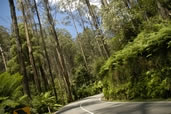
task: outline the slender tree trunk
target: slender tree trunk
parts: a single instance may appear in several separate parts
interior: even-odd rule
[[[74,26],[75,29],[78,37],[78,41],[81,51],[81,53],[83,57],[85,64],[86,69],[88,70],[88,66],[87,59],[85,55],[85,53],[83,49],[82,44],[78,31],[74,18],[73,14],[71,10],[71,5],[70,7],[69,1],[67,1],[68,3],[69,8],[69,12],[71,16]]]
[[[53,90],[56,100],[57,103],[57,94],[55,86],[54,77],[53,79],[52,71],[50,63],[49,56],[47,51],[46,44],[44,40],[45,36],[44,38],[42,26],[40,18],[39,13],[36,2],[37,1],[33,0],[36,13],[38,21],[40,32],[40,34],[41,38],[44,51],[44,52],[46,59],[48,67],[49,72],[51,79],[52,86]]]
[[[24,91],[31,99],[31,96],[29,86],[27,74],[25,65],[23,53],[21,39],[19,35],[19,30],[17,22],[16,11],[15,13],[15,8],[13,0],[8,0],[9,2],[9,4],[11,15],[12,22],[13,26],[12,24],[14,34],[16,38],[17,50],[20,62],[20,71],[23,76],[23,85]]]
[[[38,36],[38,32],[36,24],[34,18],[34,12],[32,8],[32,4],[30,0],[25,0],[25,6],[27,7],[25,11],[27,12],[27,16],[28,18],[27,19],[29,23],[30,28],[33,28],[31,29],[33,36],[34,36],[38,38],[38,42],[37,40],[36,45],[40,46],[38,45],[40,45]],[[44,70],[41,63],[41,59],[39,56],[38,59],[37,58],[39,64],[38,65],[39,69],[38,67],[37,72],[40,71],[38,74],[39,74],[40,77],[41,75],[44,85],[43,83],[46,92],[47,91],[48,91],[49,84],[48,83]],[[40,84],[41,86],[41,83]]]
[[[88,21],[92,30],[94,30],[94,26],[92,22],[91,21],[89,16],[87,16]]]
[[[32,34],[36,35],[37,36],[38,36],[38,32],[36,23],[34,17],[34,8],[33,10],[31,0],[25,0],[25,2],[27,6],[25,7],[27,7],[28,17],[30,25],[32,29]],[[38,43],[39,45],[39,42]]]
[[[91,6],[89,0],[85,0],[87,6],[89,11],[89,13],[92,18],[93,24],[94,26],[98,31],[99,27],[97,21],[97,17],[95,15],[94,11]]]
[[[55,49],[54,52],[54,56],[55,54],[54,58],[55,64],[54,62],[55,66],[54,66],[56,70],[57,68],[56,73],[58,77],[57,76],[58,80],[57,78],[58,84],[59,88],[60,86],[59,90],[65,89],[64,90],[61,94],[61,92],[59,92],[60,95],[63,94],[63,97],[60,99],[64,99],[62,100],[65,101],[65,99],[64,95],[67,95],[67,87],[66,82],[63,75],[61,71],[63,70],[61,68],[60,70],[59,64],[59,60],[57,58],[58,56]],[[64,101],[63,104],[65,104]]]
[[[0,44],[0,51],[4,65],[5,69],[6,72],[7,70],[7,63],[5,57],[4,52]]]
[[[107,0],[101,0],[102,5],[105,7],[109,6],[108,5],[108,4]]]
[[[28,28],[27,19],[25,13],[23,2],[22,1],[20,2],[21,8],[21,9],[23,16],[25,28],[26,37],[28,50],[29,52],[29,57],[33,72],[36,84],[37,89],[40,93],[41,91],[41,86],[40,81],[37,70],[34,57],[33,55],[32,46],[30,39]]]
[[[104,56],[100,47],[100,45],[97,39],[95,39],[97,45],[98,51],[97,51],[99,55],[100,56],[104,57]],[[94,31],[94,30],[93,27],[94,29],[93,24],[90,19],[89,16],[87,17],[92,30]],[[94,34],[95,36],[95,31]]]
[[[127,0],[124,0],[125,7],[126,6],[129,10],[129,4],[128,6]]]
[[[94,12],[94,11],[91,6],[89,0],[85,0],[87,6],[89,10],[89,14],[91,15],[93,22],[94,27],[96,28],[96,32],[98,32],[97,38],[99,38],[99,40],[97,40],[97,43],[99,47],[100,53],[104,55],[103,56],[106,58],[109,58],[110,55],[108,50],[105,44],[104,43],[104,38],[101,32],[100,31],[99,26],[97,22],[97,18]],[[99,36],[101,37],[98,37]],[[103,46],[100,46],[101,45]]]
[[[64,77],[66,81],[68,93],[68,102],[74,101],[73,100],[72,96],[71,85],[69,79],[69,75],[68,75],[64,60],[63,54],[61,50],[61,46],[60,48],[58,37],[55,29],[55,25],[53,21],[53,19],[50,13],[50,8],[48,2],[48,0],[44,0],[44,4],[47,15],[48,20],[53,33],[53,36],[55,40],[57,53],[59,58],[58,57],[60,64],[60,66],[62,70]]]
[[[100,47],[100,45],[97,39],[95,39],[97,45],[98,51],[98,53],[99,55],[104,57],[104,56]],[[94,29],[92,28],[94,28],[92,23],[89,17],[87,17],[92,30],[94,31]],[[94,34],[95,36],[95,31]]]
[[[59,74],[61,76],[62,80],[64,83],[64,87],[66,94],[68,93],[66,81],[63,75],[62,70],[60,66],[60,64],[59,59],[56,58],[59,58],[55,47],[54,53],[55,55],[54,59],[56,64],[56,66],[55,64],[57,71],[56,69],[57,74]]]
[[[82,24],[83,29],[85,30],[86,29],[83,18],[82,19],[82,15],[80,11],[80,8],[77,8],[78,13]]]
[[[104,57],[102,50],[100,47],[99,41],[96,39],[96,44],[97,44],[98,52],[100,56],[103,56]],[[89,16],[87,17],[89,22],[92,30],[94,30],[93,27],[94,24],[91,21],[89,17]],[[90,10],[89,10],[89,14],[90,14]],[[86,5],[89,6],[90,9],[90,6],[89,5]],[[94,26],[94,27],[96,27]],[[95,35],[97,35],[95,34]],[[96,29],[96,28],[95,28]]]
[[[83,19],[79,8],[77,8],[78,13],[81,21],[82,26],[84,31],[86,32],[86,29],[85,24]],[[94,48],[89,41],[90,47],[91,45],[91,49],[93,56],[95,53]],[[87,39],[88,37],[88,35],[86,34]]]
[[[159,0],[156,0],[157,5],[159,12],[163,19],[164,17],[164,19],[168,18],[169,15],[169,11],[162,6]]]
[[[46,91],[48,91],[49,85],[47,79],[45,75],[45,73],[40,60],[39,61],[39,67],[42,78],[44,84],[45,90]]]

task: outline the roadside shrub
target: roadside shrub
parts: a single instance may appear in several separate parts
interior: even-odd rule
[[[10,75],[10,74],[6,72],[1,74],[0,75],[0,112],[1,114],[6,113],[12,113],[13,109],[18,106],[22,105],[26,102],[28,101],[25,101],[24,103],[24,99],[28,96],[23,96],[23,94],[21,90],[22,89],[21,85],[22,77],[19,73],[13,74],[15,75]],[[22,96],[24,97],[21,97]]]
[[[144,98],[142,99],[151,98],[166,98],[171,97],[170,94],[170,90],[171,88],[170,83],[171,67],[170,56],[171,50],[170,46],[171,34],[171,25],[167,25],[163,24],[159,25],[153,24],[155,25],[151,25],[153,29],[150,31],[146,32],[146,29],[139,34],[135,39],[134,41],[128,44],[121,50],[117,52],[111,57],[110,57],[102,68],[100,74],[103,80],[104,89],[103,90],[104,94],[107,99],[129,99]]]
[[[51,92],[48,92],[44,93],[40,94],[42,95],[34,96],[31,103],[32,105],[32,113],[36,113],[34,114],[40,113],[38,114],[53,112],[58,110],[62,105],[56,103],[55,96],[53,96],[52,97]]]

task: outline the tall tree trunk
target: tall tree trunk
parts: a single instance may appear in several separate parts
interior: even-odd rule
[[[129,4],[128,6],[127,0],[122,1],[124,2],[125,6],[129,9]]]
[[[52,69],[50,63],[49,56],[47,51],[46,44],[44,40],[45,37],[44,36],[41,22],[40,18],[39,13],[36,2],[37,1],[33,0],[34,4],[34,6],[36,13],[38,21],[40,32],[40,34],[41,38],[44,51],[44,52],[46,59],[48,67],[49,72],[51,79],[51,80],[53,91],[57,102],[57,92],[56,91],[54,79],[52,73]]]
[[[101,0],[102,5],[105,7],[109,6],[108,5],[108,4],[107,0]]]
[[[95,40],[97,45],[98,51],[97,51],[99,55],[99,56],[103,56],[104,58],[104,56],[100,47],[100,45],[97,39]],[[93,23],[91,21],[89,17],[90,16],[87,17],[92,30],[93,32],[94,30]],[[95,31],[94,34],[95,36]]]
[[[34,16],[34,12],[32,8],[33,8],[32,5],[31,1],[29,0],[25,0],[25,4],[27,8],[26,9],[25,11],[27,12],[27,16],[28,18],[27,19],[29,23],[30,28],[32,28],[32,31],[31,29],[33,36],[34,36],[38,38],[38,42],[37,40],[36,45],[40,46],[38,45],[40,45],[38,35],[39,35],[35,21]],[[43,83],[46,92],[47,91],[48,91],[49,84],[48,83],[44,70],[42,66],[41,59],[39,56],[37,60],[38,61],[38,65],[39,69],[38,67],[37,71],[40,71],[39,74],[42,78],[44,85]],[[41,83],[40,84],[41,86]]]
[[[96,16],[94,16],[94,13],[92,11],[91,4],[90,6],[89,0],[85,0],[86,2],[87,8],[88,6],[89,13],[93,20],[93,24],[91,21],[89,17],[88,18],[89,21],[91,25],[91,26],[95,25],[94,26],[96,30],[96,32],[99,28],[96,20]],[[100,53],[100,55],[104,57],[104,55],[102,49],[98,40],[97,38],[96,41],[99,53]],[[93,28],[94,27],[92,27],[92,28]]]
[[[7,70],[7,65],[5,57],[4,52],[1,46],[1,43],[0,46],[0,51],[4,65],[5,69],[6,72]]]
[[[94,11],[91,6],[89,0],[85,0],[87,7],[88,7],[89,13],[92,18],[94,27],[96,28],[97,36],[98,39],[99,37],[99,40],[97,40],[97,43],[101,54],[106,58],[108,58],[110,55],[108,50],[105,44],[104,43],[104,37],[101,32],[99,28],[98,21],[97,23],[97,18]],[[100,46],[101,45],[103,46]]]
[[[92,18],[93,24],[94,26],[98,31],[99,27],[97,22],[97,18],[94,11],[91,6],[89,0],[85,0],[87,6],[89,11],[89,13]]]
[[[69,8],[69,12],[71,16],[74,26],[75,29],[77,34],[79,46],[80,46],[82,57],[83,55],[83,61],[84,59],[86,69],[88,70],[88,66],[87,59],[85,55],[85,53],[83,49],[82,44],[78,31],[75,21],[73,14],[71,10],[71,5],[70,7],[69,1],[67,1],[68,3]]]
[[[64,81],[64,87],[66,95],[68,93],[67,86],[65,79],[63,75],[62,70],[60,66],[60,61],[59,63],[58,55],[55,47],[54,54],[55,54],[54,58],[56,65],[55,66],[57,70],[56,69],[56,73],[60,75],[62,79],[63,83]]]
[[[48,91],[49,85],[49,84],[46,77],[44,70],[41,63],[40,58],[39,61],[39,67],[42,78],[44,84],[45,90],[46,91]]]
[[[38,31],[36,22],[34,18],[34,13],[35,13],[32,2],[31,0],[25,0],[25,3],[27,6],[26,5],[27,9],[26,7],[27,11],[28,17],[27,15],[29,22],[28,20],[30,27],[33,29],[31,30],[33,35],[38,36]],[[39,42],[36,43],[39,45]]]
[[[87,16],[88,21],[92,30],[94,30],[94,26],[92,22],[91,21],[89,16]]]
[[[80,11],[80,8],[77,8],[78,13],[81,21],[82,26],[84,31],[86,32],[86,29],[84,21]],[[90,41],[89,43],[91,47],[92,55],[96,54],[95,53],[94,48],[91,44]],[[86,34],[87,39],[88,37],[88,35]]]
[[[156,2],[159,12],[163,19],[164,17],[164,19],[168,18],[169,14],[169,11],[161,5],[160,1],[158,0],[156,0]]]
[[[27,12],[27,17],[28,17],[27,19],[29,23],[29,27],[32,28],[31,31],[34,37],[35,36],[38,40],[36,43],[37,46],[40,46],[40,39],[38,35],[39,35],[36,24],[34,17],[34,12],[35,12],[33,8],[33,5],[31,0],[25,0],[26,7],[27,7],[25,11]],[[37,59],[38,66],[37,70],[40,77],[41,79],[42,77],[43,84],[42,86],[44,86],[45,91],[48,91],[49,87],[49,85],[48,81],[46,77],[45,70],[43,69],[43,65],[41,61],[41,59],[39,56]],[[41,85],[41,83],[39,84]]]
[[[24,91],[31,99],[31,96],[29,86],[27,74],[25,65],[23,52],[21,40],[19,33],[19,27],[18,29],[17,19],[16,15],[15,8],[13,0],[8,0],[9,2],[9,4],[11,15],[12,22],[13,26],[12,24],[14,34],[16,39],[17,49],[18,54],[20,62],[20,72],[23,76],[23,85]]]
[[[30,39],[28,28],[27,19],[25,13],[23,2],[22,1],[20,2],[21,8],[21,9],[24,21],[25,31],[26,35],[27,45],[29,53],[29,57],[33,72],[36,84],[37,89],[40,93],[41,91],[41,86],[40,81],[37,70],[36,66],[35,61],[32,50],[32,45]]]
[[[80,8],[77,8],[78,13],[81,21],[82,26],[84,30],[86,29],[83,18],[82,19],[82,15],[80,11]]]
[[[73,100],[72,96],[71,85],[69,79],[69,75],[68,75],[64,60],[63,54],[61,50],[61,46],[60,48],[58,37],[55,29],[55,25],[52,17],[50,13],[50,7],[48,1],[49,0],[44,0],[44,4],[47,15],[48,21],[52,30],[54,39],[55,39],[56,47],[56,48],[58,55],[59,59],[58,57],[60,64],[60,66],[62,70],[67,86],[68,94],[68,102],[74,101]]]

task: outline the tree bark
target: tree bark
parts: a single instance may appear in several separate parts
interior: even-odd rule
[[[161,5],[161,3],[157,0],[156,1],[159,12],[163,19],[165,19],[169,17],[169,11]]]
[[[108,5],[108,4],[107,0],[101,0],[102,5],[105,7],[109,6]]]
[[[17,51],[18,53],[20,65],[20,72],[23,76],[23,83],[24,93],[28,95],[29,98],[31,98],[31,96],[29,86],[27,74],[25,65],[23,52],[21,40],[19,33],[19,27],[18,29],[17,19],[16,15],[15,8],[13,0],[7,0],[9,1],[9,5],[11,14],[12,24],[13,24],[12,26],[14,34],[16,38]]]
[[[89,0],[85,0],[87,6],[89,11],[89,13],[92,18],[94,27],[96,28],[97,31],[99,28],[97,21],[97,17],[95,15],[94,11],[91,6]]]
[[[80,8],[77,8],[77,9],[81,22],[84,32],[86,32],[86,29],[85,24],[80,11]],[[90,42],[89,42],[91,49],[92,55],[96,54],[95,53],[94,48],[91,44]],[[86,33],[86,37],[88,38],[89,37]]]
[[[32,29],[31,32],[32,30],[32,34],[38,35],[38,33],[36,23],[34,17],[34,13],[31,2],[30,0],[25,0],[26,7],[28,15],[27,17],[29,21],[29,23]],[[38,41],[38,43],[39,43],[39,42]]]
[[[48,91],[49,85],[49,84],[46,77],[45,73],[40,60],[39,61],[39,67],[42,78],[44,84],[45,90],[46,91]]]
[[[7,71],[7,63],[5,57],[4,52],[0,44],[0,51],[4,65],[5,71]]]
[[[56,99],[56,103],[57,101],[57,92],[56,91],[54,79],[52,73],[52,69],[50,63],[49,56],[47,50],[46,44],[44,40],[45,37],[44,36],[41,22],[40,18],[39,13],[36,2],[37,1],[33,0],[34,4],[34,9],[35,7],[36,14],[38,21],[40,32],[40,34],[41,38],[44,51],[44,52],[46,59],[48,67],[49,72],[51,79],[52,86],[55,97]]]
[[[87,59],[85,55],[85,53],[83,49],[81,39],[80,39],[77,27],[75,21],[73,14],[71,10],[71,5],[70,7],[69,1],[67,1],[68,3],[69,8],[69,12],[71,16],[74,26],[75,29],[77,34],[79,46],[80,46],[82,56],[85,63],[85,66],[88,71],[88,66]]]
[[[27,17],[28,17],[27,19],[29,23],[30,28],[32,28],[32,31],[31,29],[33,36],[36,36],[34,37],[38,38],[38,41],[36,43],[37,46],[40,46],[40,43],[38,35],[39,35],[36,24],[34,17],[34,13],[33,8],[32,6],[35,4],[30,3],[33,1],[29,0],[25,0],[25,4],[27,8],[26,9],[25,11],[27,12]],[[38,68],[37,71],[40,77],[42,78],[43,84],[45,91],[48,91],[49,87],[49,84],[46,77],[45,70],[44,70],[42,65],[43,65],[41,61],[41,59],[39,56],[37,59],[38,64]],[[40,84],[41,86],[41,83]]]
[[[47,15],[48,21],[52,30],[52,33],[55,40],[55,43],[57,52],[59,59],[58,57],[60,64],[60,66],[62,70],[62,75],[63,73],[66,82],[68,93],[68,102],[74,101],[73,100],[72,96],[71,85],[69,80],[69,76],[65,65],[63,54],[61,50],[61,46],[60,48],[58,37],[55,29],[55,25],[52,17],[50,13],[50,9],[49,5],[48,0],[44,0],[44,5]]]
[[[33,72],[35,81],[36,82],[36,86],[38,91],[41,92],[41,86],[40,81],[37,70],[34,57],[33,55],[32,46],[30,39],[28,28],[27,19],[25,13],[23,2],[22,1],[20,2],[21,8],[21,9],[23,17],[25,29],[26,38],[27,42],[27,45],[29,53],[29,57]]]
[[[61,77],[64,83],[64,88],[67,95],[68,93],[66,81],[63,75],[62,70],[60,66],[60,63],[58,57],[59,59],[57,52],[56,47],[54,51],[55,57],[54,58],[56,65],[55,64],[57,71],[56,69],[57,75],[58,73]]]
[[[99,49],[101,54],[105,57],[103,58],[107,58],[105,59],[109,58],[110,55],[108,50],[105,44],[104,43],[104,38],[101,32],[98,24],[96,15],[95,15],[94,11],[91,6],[89,0],[85,0],[87,6],[89,11],[89,13],[92,18],[94,27],[95,27],[97,34],[96,36],[98,36],[96,37],[100,39],[98,40],[96,39],[98,46]],[[100,46],[101,45],[103,46]]]
[[[81,21],[82,26],[84,30],[86,29],[83,18],[82,17],[80,10],[80,8],[77,8],[78,13]]]

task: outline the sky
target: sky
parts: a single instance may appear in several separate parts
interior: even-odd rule
[[[4,26],[5,28],[10,29],[11,24],[11,20],[10,11],[8,0],[1,0],[0,3],[0,26]],[[70,32],[73,38],[76,37],[77,34],[76,33],[73,26],[72,25],[74,24],[72,24],[69,26],[65,26],[60,23],[58,23],[56,27],[59,28],[64,28]],[[91,4],[95,5],[99,5],[99,1],[101,0],[90,0]],[[57,14],[57,16],[58,20],[59,20],[63,19],[63,15],[61,14]],[[60,0],[48,0],[50,1],[54,4],[55,3]],[[20,12],[16,10],[17,16],[21,15],[21,14]],[[77,26],[78,27],[78,31],[80,32],[82,31],[81,27]]]
[[[6,28],[10,28],[11,21],[10,12],[8,1],[9,0],[1,0],[0,3],[0,25],[6,27]]]

